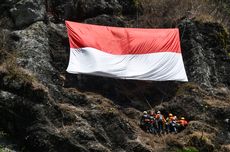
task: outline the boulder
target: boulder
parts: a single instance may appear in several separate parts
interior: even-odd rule
[[[45,14],[45,6],[44,1],[40,0],[21,0],[14,4],[13,6],[10,10],[10,13],[12,17],[16,27],[19,28],[23,27],[24,26],[29,25],[37,21],[39,21],[44,20]]]
[[[189,81],[197,82],[203,86],[210,87],[215,85],[219,83],[227,84],[229,87],[230,79],[228,79],[230,71],[230,64],[228,64],[230,60],[226,47],[227,47],[228,43],[229,36],[224,28],[220,24],[214,23],[204,23],[198,22],[188,19],[184,19],[178,25],[180,29],[181,36],[182,50],[185,67],[188,77]]]
[[[115,16],[111,16],[103,14],[104,15],[100,15],[96,17],[87,19],[83,22],[87,23],[92,24],[102,25],[109,26],[124,27],[126,25],[124,21],[120,18]]]
[[[138,4],[138,1],[132,0],[125,0],[127,1],[122,0],[118,0],[118,1],[122,7],[122,14],[125,15],[136,15],[136,12],[139,11],[138,8],[139,7],[141,6]]]
[[[0,10],[0,14],[2,14],[4,12],[9,10],[12,6],[14,4],[18,1],[16,0],[3,0],[1,1]]]
[[[76,7],[76,13],[80,19],[85,19],[95,17],[102,14],[108,14],[113,15],[120,14],[122,8],[120,4],[119,4],[117,0],[79,0],[78,4],[78,10]]]
[[[30,70],[31,72],[35,74],[38,79],[44,81],[42,82],[48,83],[50,80],[44,78],[55,73],[55,70],[49,61],[51,61],[51,58],[49,52],[49,44],[47,32],[47,26],[42,22],[37,22],[23,30],[18,30],[11,33],[12,37],[18,37],[18,39],[16,40],[12,39],[12,50],[17,50],[22,56],[17,58],[17,64],[21,66],[26,69]]]
[[[57,1],[51,0],[50,3],[51,7],[50,12],[54,17],[56,22],[59,22],[65,20],[84,20],[88,18],[92,18],[103,14],[113,15],[117,15],[121,14],[122,7],[118,2],[117,0],[67,0],[69,1],[61,0]]]

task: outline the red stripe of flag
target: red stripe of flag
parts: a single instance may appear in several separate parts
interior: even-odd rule
[[[97,49],[102,51],[108,53],[116,55],[135,54],[145,54],[161,52],[168,52],[181,53],[180,41],[178,28],[170,29],[151,29],[129,28],[109,27],[105,26],[93,25],[86,24],[66,21],[67,31],[68,29],[68,35],[70,43],[70,48],[80,48],[89,47]]]

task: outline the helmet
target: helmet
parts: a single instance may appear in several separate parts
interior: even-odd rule
[[[157,110],[157,114],[160,114],[162,112],[158,111]]]
[[[172,117],[174,115],[171,113],[169,113],[169,116]]]
[[[182,117],[181,116],[181,120],[184,120],[186,118]]]
[[[147,114],[147,111],[143,111],[143,114]]]

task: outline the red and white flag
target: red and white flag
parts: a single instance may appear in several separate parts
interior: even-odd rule
[[[123,28],[103,26],[78,23],[74,22],[66,21],[66,25],[70,44],[70,58],[67,72],[76,74],[80,73],[110,77],[124,79],[151,80],[158,81],[176,80],[177,81],[188,81],[187,78],[181,53],[179,31],[177,28],[173,29],[152,29],[130,28]]]

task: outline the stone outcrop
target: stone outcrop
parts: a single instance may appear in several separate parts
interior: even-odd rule
[[[10,14],[14,22],[16,27],[22,27],[28,25],[37,21],[39,21],[44,20],[45,14],[45,8],[44,1],[38,0],[39,1],[33,0],[19,0],[21,1],[17,1],[17,3],[13,4],[13,7],[9,10],[10,12]]]
[[[213,23],[205,23],[193,22],[190,20],[183,20],[179,25],[181,33],[182,44],[183,54],[184,59],[187,73],[190,80],[208,87],[222,83],[229,86],[229,81],[228,76],[229,78],[230,67],[229,62],[230,60],[227,49],[229,41],[229,37],[226,30],[221,25]]]
[[[65,0],[56,1],[48,0],[49,7],[48,10],[54,17],[56,21],[61,21],[65,19],[72,20],[84,20],[84,19],[96,17],[96,16],[104,14],[111,15],[117,15],[121,14],[122,8],[122,7],[118,1],[116,0],[73,0],[63,1]]]

